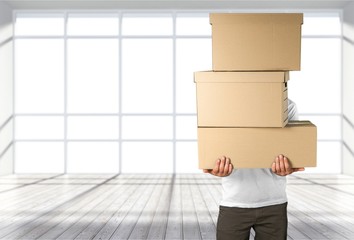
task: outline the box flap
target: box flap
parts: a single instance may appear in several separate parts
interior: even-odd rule
[[[303,24],[303,13],[210,13],[209,17],[210,21],[210,24],[216,24],[220,23],[225,24],[237,24],[235,23],[242,24],[281,24],[285,23],[287,24],[291,23],[298,24]]]
[[[201,82],[206,83],[228,83],[232,82],[239,83],[261,82],[265,83],[278,82],[287,82],[289,79],[289,71],[279,71],[259,72],[227,71],[229,72],[206,71],[200,71],[194,73],[194,82],[201,83]]]

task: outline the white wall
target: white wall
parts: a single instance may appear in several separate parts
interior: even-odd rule
[[[4,3],[0,1],[0,175],[13,173],[13,150],[12,152],[13,144],[13,95],[13,42],[12,11],[10,7]]]
[[[344,8],[343,27],[343,93],[343,169],[342,173],[347,174],[354,175],[354,66],[354,8],[354,1]]]

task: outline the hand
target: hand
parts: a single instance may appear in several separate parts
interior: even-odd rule
[[[209,173],[215,176],[224,177],[228,176],[232,173],[233,167],[233,166],[231,163],[230,159],[224,156],[218,159],[217,158],[215,165],[213,169],[203,169],[204,174],[205,173]]]
[[[275,160],[272,165],[272,171],[276,174],[280,176],[285,176],[293,173],[294,172],[303,171],[306,169],[302,168],[292,168],[290,163],[286,156],[282,156],[284,155],[280,155],[276,157]]]

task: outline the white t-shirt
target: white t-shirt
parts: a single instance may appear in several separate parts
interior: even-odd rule
[[[220,205],[230,207],[250,208],[254,208],[281,204],[287,202],[286,187],[286,177],[279,176],[273,173],[270,168],[260,168],[256,169],[234,169],[231,175],[222,178],[223,196]],[[288,114],[289,120],[298,120],[296,105],[289,99],[288,104],[289,113]],[[282,153],[274,153],[278,155]]]

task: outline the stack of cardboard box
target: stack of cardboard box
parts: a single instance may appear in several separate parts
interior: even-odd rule
[[[198,145],[199,159],[199,167],[203,169],[210,169],[214,167],[216,159],[224,155],[230,157],[235,168],[269,168],[277,154],[283,154],[289,158],[293,167],[316,167],[316,154],[317,132],[316,126],[308,121],[288,121],[288,101],[287,82],[289,78],[289,71],[300,70],[301,34],[301,27],[303,20],[303,14],[210,14],[210,22],[212,26],[212,71],[195,72],[194,78],[197,86]]]

